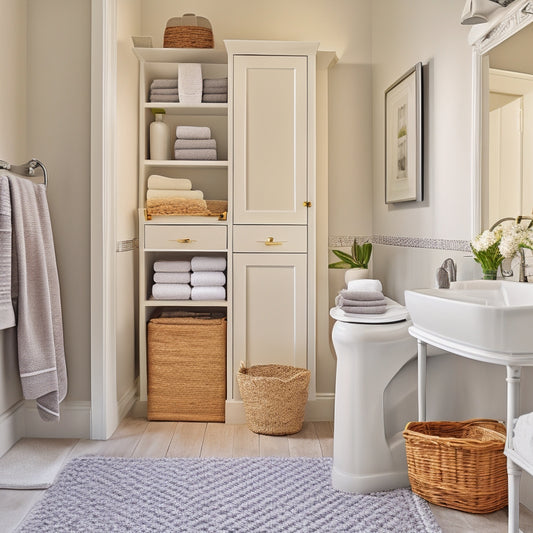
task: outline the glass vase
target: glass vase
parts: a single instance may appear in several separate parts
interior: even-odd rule
[[[483,269],[483,274],[482,279],[485,280],[496,280],[497,278],[497,269]]]

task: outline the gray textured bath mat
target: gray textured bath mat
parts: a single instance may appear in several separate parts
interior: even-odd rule
[[[441,531],[426,502],[407,489],[363,495],[354,495],[334,490],[331,486],[331,459],[289,458],[181,459],[147,459],[86,456],[73,459],[60,474],[54,484],[30,513],[20,528],[24,532],[193,532],[293,532],[436,533]]]

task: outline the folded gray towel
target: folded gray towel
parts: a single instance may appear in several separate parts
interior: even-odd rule
[[[202,97],[202,102],[205,103],[226,103],[227,101],[227,94],[203,94]]]
[[[359,307],[369,307],[382,305],[386,305],[384,299],[372,300],[353,300],[347,299],[339,295],[337,303],[338,306]]]
[[[385,313],[387,307],[385,303],[384,305],[365,307],[343,306],[339,308],[348,314],[381,314]]]
[[[216,139],[178,139],[175,141],[174,148],[175,150],[180,149],[216,149]]]
[[[188,126],[177,126],[176,131],[176,137],[179,139],[211,139],[211,131],[209,127],[205,126]]]
[[[153,95],[178,95],[178,88],[163,88],[159,89],[151,89],[150,94]]]
[[[177,95],[161,95],[155,94],[157,95],[151,95],[150,98],[150,102],[157,102],[174,103],[178,103],[179,101],[179,96]]]
[[[228,92],[227,87],[204,87],[203,89],[203,93],[204,95],[209,94],[226,94],[226,96]]]
[[[359,291],[343,289],[339,293],[340,296],[349,300],[361,300],[365,301],[372,300],[384,300],[384,296],[382,292],[376,291]]]
[[[160,88],[177,88],[178,86],[178,80],[177,78],[173,78],[171,79],[154,79],[151,84],[151,89]]]
[[[227,88],[228,86],[228,78],[204,78],[203,81],[203,88],[223,87]]]
[[[216,150],[208,149],[182,149],[178,150],[175,150],[175,160],[217,160],[217,155]]]

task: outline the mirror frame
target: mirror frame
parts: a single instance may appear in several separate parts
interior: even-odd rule
[[[473,91],[472,106],[472,150],[471,167],[472,179],[471,188],[472,200],[471,223],[471,234],[476,235],[482,231],[482,176],[488,169],[488,152],[482,148],[488,146],[488,129],[484,128],[488,111],[489,61],[488,52],[533,22],[533,0],[515,0],[513,3],[487,23],[472,29],[469,35],[469,42],[472,47],[472,87]]]

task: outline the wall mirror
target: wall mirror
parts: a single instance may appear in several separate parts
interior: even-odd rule
[[[533,2],[518,1],[515,7],[494,23],[487,32],[474,41],[474,171],[473,192],[474,204],[472,225],[473,235],[489,227],[496,221],[506,216],[531,215],[533,208],[533,54],[529,51],[533,50]]]

